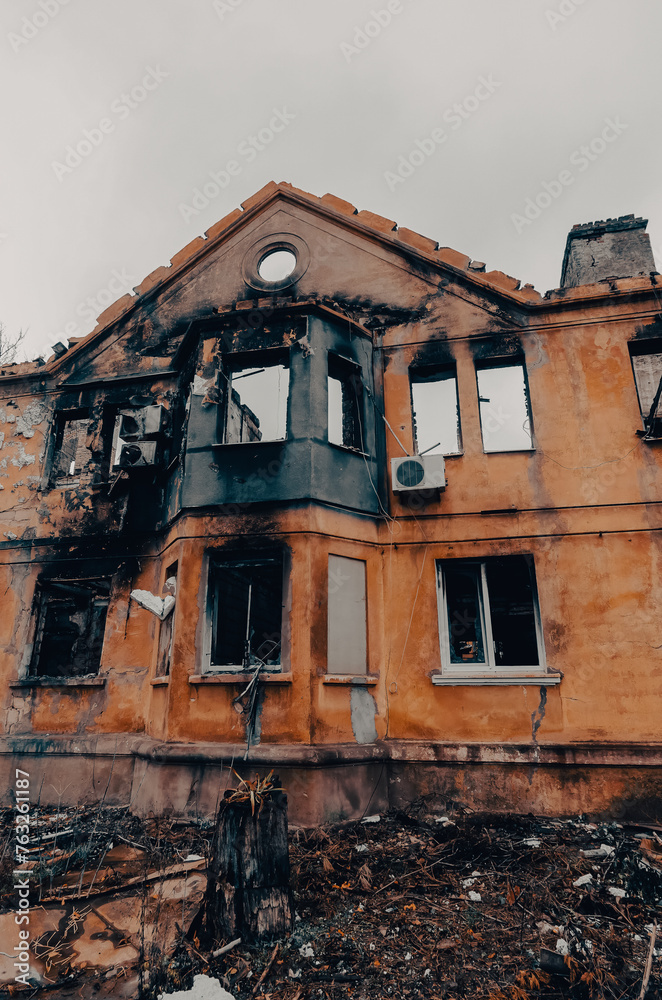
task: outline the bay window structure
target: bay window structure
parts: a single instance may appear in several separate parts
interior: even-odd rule
[[[560,676],[546,673],[541,624],[536,591],[533,562],[530,556],[515,555],[472,560],[441,560],[437,562],[438,605],[442,671],[440,675],[433,678],[433,683],[478,683],[508,681],[519,683],[529,679],[531,683],[557,683]]]
[[[210,574],[210,605],[211,627],[207,669],[221,671],[242,671],[250,670],[261,664],[265,669],[279,671],[281,667],[283,616],[283,553],[254,554],[242,553],[212,560]]]

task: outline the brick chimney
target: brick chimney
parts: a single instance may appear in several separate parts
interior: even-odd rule
[[[649,237],[645,230],[648,220],[627,215],[619,218],[574,225],[567,238],[561,277],[561,288],[574,287],[611,278],[622,278],[648,275],[656,270]]]

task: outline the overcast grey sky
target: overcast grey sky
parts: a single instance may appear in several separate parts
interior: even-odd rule
[[[270,180],[286,180],[315,194],[333,193],[533,284],[543,292],[558,285],[566,233],[572,224],[633,212],[646,217],[658,264],[662,269],[661,131],[658,125],[662,4],[654,0],[305,0],[4,0],[0,20],[3,158],[0,203],[0,318],[12,332],[29,327],[28,356],[69,335],[89,332],[99,311]],[[237,165],[216,194],[209,174],[223,172],[231,160]]]

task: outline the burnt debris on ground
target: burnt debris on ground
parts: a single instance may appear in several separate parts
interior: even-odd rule
[[[290,938],[250,949],[239,942],[205,940],[202,910],[214,823],[139,819],[119,809],[38,810],[31,834],[31,988],[16,987],[7,947],[0,956],[0,997],[21,995],[58,998],[119,997],[152,999],[191,987],[196,973],[214,978],[236,998],[263,996],[275,1000],[376,1000],[393,997],[431,1000],[467,997],[489,1000],[599,1000],[659,1000],[662,992],[662,860],[662,833],[659,829],[573,819],[565,820],[429,812],[421,802],[410,809],[334,826],[290,830],[290,860],[297,919]],[[13,815],[4,812],[0,893],[0,938],[10,944],[14,938]]]

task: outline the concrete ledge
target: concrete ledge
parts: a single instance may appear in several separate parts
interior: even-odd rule
[[[189,684],[194,685],[225,684],[247,684],[253,677],[253,672],[229,672],[225,673],[202,675],[190,675],[188,679]],[[260,683],[285,684],[290,684],[293,680],[293,676],[291,672],[278,673],[268,673],[260,673],[259,678]]]
[[[170,680],[169,676],[164,676],[160,677],[157,677],[150,680],[150,686],[167,686]]]
[[[140,733],[97,736],[18,736],[0,739],[0,780],[3,790],[2,805],[11,806],[14,768],[27,771],[44,807],[105,804],[123,806],[136,815],[212,818],[226,788],[236,785],[231,767],[246,778],[275,769],[288,793],[291,823],[308,825],[360,818],[369,807],[374,813],[422,799],[429,811],[457,808],[473,811],[568,816],[584,813],[597,817],[658,823],[662,821],[662,743],[594,744],[458,744],[391,740],[365,744],[294,745],[262,744],[252,748],[244,761],[245,744],[164,743]]]
[[[35,678],[29,678],[22,681],[9,683],[9,687],[13,689],[43,687],[102,687],[106,685],[107,681],[107,677],[84,677],[80,678],[70,677],[39,677]]]
[[[350,685],[369,686],[377,684],[379,678],[375,675],[344,675],[340,674],[336,675],[326,674],[321,679],[323,684],[328,685]]]

